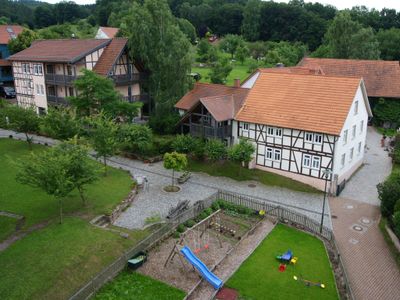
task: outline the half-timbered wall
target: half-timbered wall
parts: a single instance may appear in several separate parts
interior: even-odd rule
[[[332,169],[335,140],[334,136],[321,133],[312,132],[308,132],[300,130],[277,127],[251,123],[237,122],[236,127],[238,137],[244,137],[250,139],[254,144],[256,148],[254,156],[256,165],[318,178],[323,178],[323,170],[327,168]]]

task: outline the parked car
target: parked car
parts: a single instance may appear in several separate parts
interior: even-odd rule
[[[16,97],[16,93],[14,88],[13,87],[1,86],[0,87],[0,97],[7,98],[14,98]]]

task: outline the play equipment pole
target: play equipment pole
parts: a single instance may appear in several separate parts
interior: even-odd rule
[[[325,169],[324,173],[323,171],[325,178],[325,182],[324,193],[323,204],[321,220],[320,229],[320,234],[322,234],[323,224],[324,220],[325,208],[327,192],[327,188],[328,178],[330,177],[331,171],[330,169]]]

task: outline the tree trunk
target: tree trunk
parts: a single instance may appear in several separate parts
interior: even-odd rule
[[[32,139],[27,135],[29,134],[25,133],[27,144],[28,142],[29,150],[32,150]]]
[[[84,196],[84,189],[82,187],[78,187],[78,190],[80,195],[81,201],[82,199],[83,206],[86,206],[86,200]]]
[[[103,156],[104,171],[105,176],[107,176],[107,165],[106,156]]]
[[[175,172],[173,169],[172,174],[172,187],[174,187],[174,172]]]
[[[60,224],[62,224],[63,220],[63,215],[62,202],[62,198],[59,198],[59,202],[60,218]]]

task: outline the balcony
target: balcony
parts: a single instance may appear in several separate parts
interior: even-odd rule
[[[53,105],[69,105],[69,103],[67,99],[66,98],[53,95],[47,95],[47,100],[48,104]]]
[[[197,124],[191,123],[193,124],[186,124],[184,125],[188,125],[190,130],[190,134],[194,136],[208,138],[218,138],[222,139],[226,138],[231,137],[232,133],[232,129],[231,125],[227,125],[222,127],[215,127],[207,125]]]
[[[54,74],[45,74],[45,80],[46,84],[59,85],[67,86],[71,86],[73,85],[73,81],[77,79],[79,76],[70,75]]]
[[[135,74],[131,74],[113,75],[109,77],[115,82],[116,86],[120,86],[127,85],[140,82],[146,79],[146,75],[143,73],[133,73]]]
[[[149,101],[149,95],[147,94],[140,94],[142,95],[138,95],[124,96],[123,99],[128,102],[142,102],[144,103]]]

